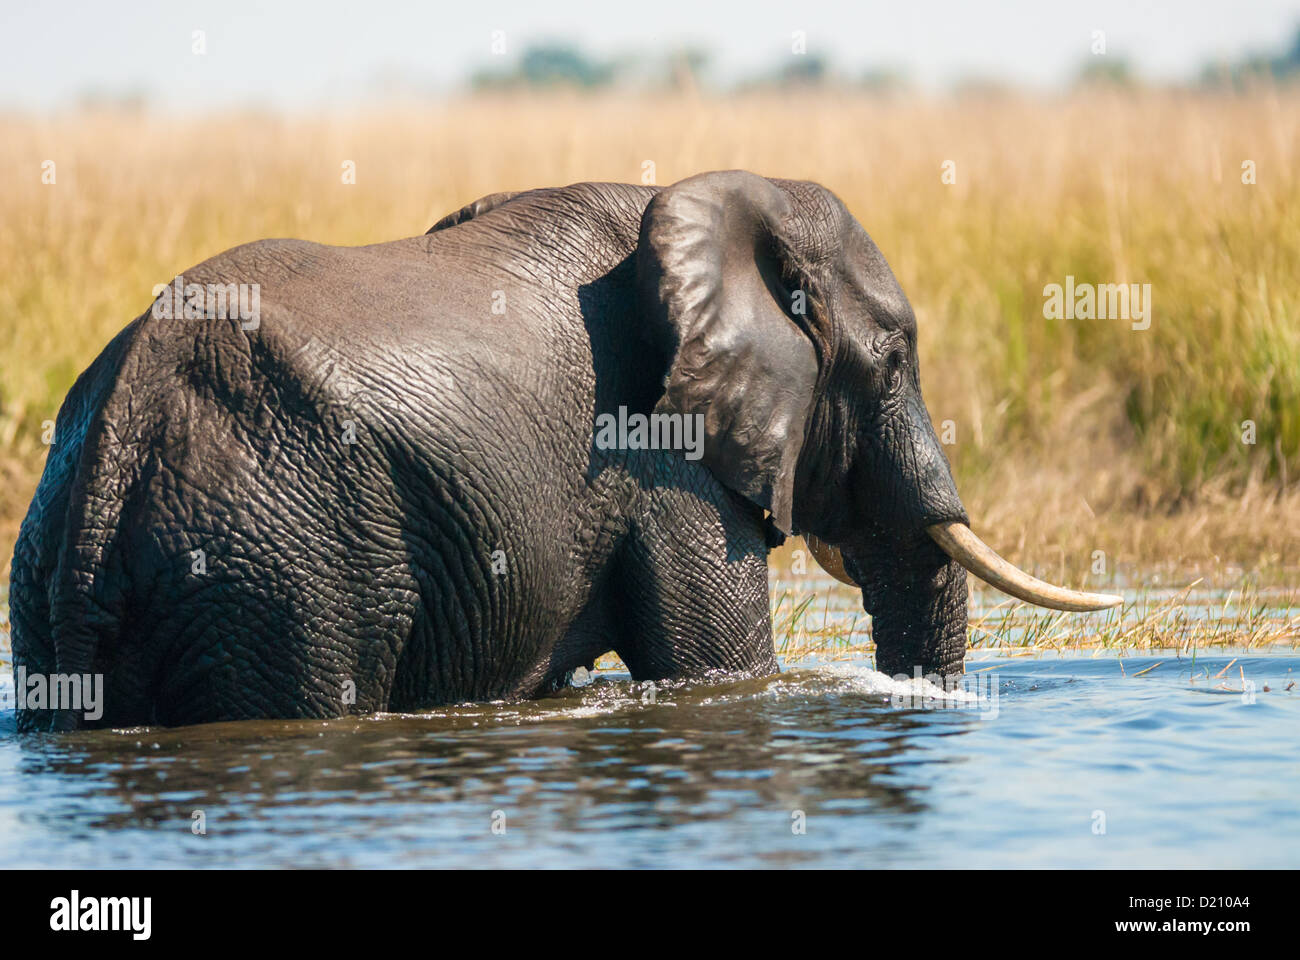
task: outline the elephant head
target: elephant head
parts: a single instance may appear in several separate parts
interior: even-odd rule
[[[967,642],[967,570],[1018,598],[1057,609],[1090,610],[1115,605],[1121,598],[1066,590],[1043,583],[1008,564],[974,536],[921,395],[915,317],[882,254],[838,198],[820,186],[732,171],[699,175],[664,189],[648,204],[642,219],[637,258],[638,289],[645,328],[667,371],[658,412],[704,415],[703,462],[724,484],[769,511],[782,531],[803,533],[827,571],[862,590],[864,608],[872,616],[878,668],[887,673],[960,674]]]

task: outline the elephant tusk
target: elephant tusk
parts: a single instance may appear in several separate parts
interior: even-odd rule
[[[974,575],[1007,594],[1036,605],[1053,609],[1079,612],[1101,610],[1123,603],[1122,596],[1079,592],[1046,583],[1024,572],[1001,557],[975,535],[966,524],[954,521],[937,524],[927,527],[927,532],[946,554]]]
[[[846,573],[841,553],[837,548],[825,543],[810,535],[805,535],[804,539],[814,558],[824,571],[836,579],[857,589],[858,585]]]

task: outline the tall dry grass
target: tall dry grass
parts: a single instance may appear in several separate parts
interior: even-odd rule
[[[0,514],[0,563],[4,568],[43,461],[42,429],[76,376],[120,327],[151,303],[151,287],[228,246],[262,237],[295,236],[332,244],[370,243],[419,233],[444,213],[481,194],[589,179],[639,181],[649,160],[659,184],[718,167],[820,181],[841,196],[885,252],[919,316],[924,391],[936,425],[951,420],[956,440],[948,449],[972,517],[991,542],[1025,564],[1085,571],[1097,549],[1113,563],[1239,563],[1248,567],[1295,564],[1300,503],[1300,312],[1300,95],[1265,91],[1238,97],[1093,92],[1064,99],[880,99],[834,95],[716,100],[513,98],[397,108],[374,114],[291,119],[259,114],[181,117],[82,113],[53,119],[0,118]],[[1123,320],[1045,320],[1042,288],[1070,274],[1083,283],[1151,283],[1154,321],[1139,332]],[[56,184],[41,184],[42,162],[55,161]],[[356,162],[356,185],[341,183],[341,164]],[[1257,184],[1240,182],[1245,159],[1255,162]],[[943,162],[955,163],[956,184],[940,182]],[[1245,420],[1255,423],[1256,444],[1240,442]]]

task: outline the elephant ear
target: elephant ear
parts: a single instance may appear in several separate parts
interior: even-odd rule
[[[663,190],[649,204],[642,218],[637,260],[639,295],[650,335],[672,355],[663,395],[655,408],[658,413],[702,415],[704,427],[702,462],[726,485],[771,512],[774,523],[784,532],[793,533],[794,478],[818,373],[816,352],[810,339],[788,313],[781,277],[787,243],[782,224],[792,211],[787,195],[768,180],[740,170],[694,176]]]
[[[500,192],[485,196],[440,219],[425,233],[428,235],[458,225],[480,216],[518,196],[518,192]]]

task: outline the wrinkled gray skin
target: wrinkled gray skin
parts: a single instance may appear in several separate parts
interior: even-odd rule
[[[442,220],[425,236],[354,249],[275,239],[238,247],[183,273],[187,283],[259,283],[261,327],[245,332],[237,319],[156,319],[147,312],[121,332],[75,384],[57,418],[56,441],[16,546],[11,593],[14,663],[32,673],[104,673],[104,725],[318,717],[544,694],[612,648],[639,680],[775,672],[765,564],[776,529],[810,533],[840,548],[874,621],[878,667],[887,672],[961,672],[966,630],[966,575],[923,532],[929,523],[966,518],[920,395],[914,315],[878,249],[835,196],[820,186],[731,172],[700,175],[667,188],[597,183],[490,196]],[[595,416],[619,409],[705,414],[704,459],[691,462],[679,451],[597,449]],[[24,710],[24,729],[78,727],[80,713]]]

